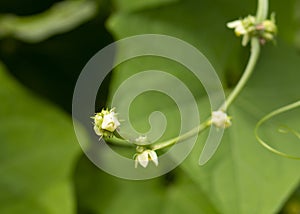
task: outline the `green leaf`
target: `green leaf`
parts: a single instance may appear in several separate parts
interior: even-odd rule
[[[142,213],[169,213],[180,214],[184,212],[189,213],[201,213],[205,214],[210,213],[217,213],[200,189],[194,187],[194,183],[180,171],[172,172],[166,176],[146,181],[131,181],[119,179],[107,174],[93,166],[91,162],[84,157],[80,161],[75,174],[75,181],[78,198],[79,213],[107,213],[111,214]]]
[[[95,1],[84,0],[80,0],[74,1],[70,0],[54,4],[51,8],[44,12],[36,15],[21,17],[15,15],[9,14],[0,16],[0,38],[3,37],[10,36],[15,38],[21,40],[28,42],[39,42],[48,38],[54,35],[66,32],[71,30],[94,17],[97,11],[97,5]]]
[[[41,213],[58,214],[63,213],[70,214],[74,212],[74,203],[73,190],[70,179],[74,163],[80,151],[73,129],[72,124],[68,116],[47,102],[39,99],[30,93],[5,71],[3,65],[0,65],[0,95],[1,99],[0,112],[0,137],[1,141],[0,146],[0,213],[6,214],[21,213]]]
[[[265,45],[262,56],[252,77],[244,90],[228,112],[233,118],[233,126],[226,131],[220,147],[214,157],[203,168],[198,165],[199,157],[206,137],[202,134],[192,153],[181,167],[193,181],[196,188],[202,189],[206,199],[212,202],[215,209],[222,213],[272,213],[277,212],[300,181],[300,167],[299,162],[282,158],[271,153],[262,147],[255,139],[254,130],[256,124],[261,117],[270,111],[299,99],[300,86],[299,57],[294,48],[288,45],[294,37],[295,31],[289,26],[292,16],[284,17],[285,13],[294,13],[294,1],[290,1],[279,7],[280,1],[273,3],[276,11],[280,31],[285,29],[289,30],[289,34],[279,34],[278,46]],[[184,1],[155,9],[144,10],[143,12],[128,13],[118,12],[111,17],[108,23],[110,29],[118,39],[133,35],[147,33],[156,33],[165,34],[177,37],[186,41],[198,48],[211,62],[217,71],[227,92],[234,85],[239,78],[244,67],[248,49],[240,47],[240,38],[235,38],[234,33],[225,27],[227,22],[254,12],[256,7],[249,2],[231,1],[227,2],[198,1]],[[155,59],[149,59],[133,59],[121,65],[114,73],[111,88],[111,98],[119,85],[131,75],[146,69],[161,69],[175,75],[184,82],[189,82],[188,86],[194,94],[199,87],[197,82],[190,76],[178,65]],[[152,96],[148,100],[145,95],[142,102],[132,103],[130,117],[141,132],[149,129],[148,118],[150,109],[161,110],[177,117],[176,108],[169,105],[164,106],[165,98]],[[178,128],[174,123],[168,123],[167,133],[165,137],[176,136]],[[199,103],[200,114],[209,115],[210,110],[207,106],[207,101]],[[196,97],[200,101],[204,96],[201,91]],[[201,210],[201,206],[195,209]],[[145,78],[144,83],[148,82]]]
[[[159,6],[163,5],[167,5],[170,3],[172,3],[177,1],[179,0],[149,0],[145,1],[135,0],[114,0],[114,2],[118,9],[124,11],[133,11],[142,10]]]

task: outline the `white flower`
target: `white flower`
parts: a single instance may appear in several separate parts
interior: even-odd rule
[[[151,150],[144,150],[144,151],[136,155],[135,160],[135,167],[136,169],[139,163],[142,167],[146,168],[149,162],[150,159],[157,167],[158,165],[158,157],[155,151]]]
[[[239,36],[243,36],[242,43],[243,46],[246,46],[252,37],[256,37],[260,39],[261,44],[263,44],[268,41],[272,41],[274,40],[277,33],[277,27],[275,21],[275,14],[272,14],[270,19],[263,20],[261,23],[257,23],[255,17],[250,15],[242,19],[237,20],[227,23],[227,27],[230,28],[234,29],[236,35]]]
[[[253,36],[254,33],[256,29],[255,28],[256,20],[254,16],[249,15],[243,19],[236,20],[231,22],[227,23],[227,27],[230,28],[234,29],[236,35],[239,36],[243,35],[242,45],[245,46],[246,46],[249,41],[251,36]]]
[[[117,114],[114,111],[114,109],[109,110],[111,111],[105,110],[104,109],[99,113],[98,113],[93,117],[94,121],[94,130],[96,134],[102,137],[110,137],[115,130],[120,126],[120,123],[117,118]]]
[[[225,128],[230,126],[231,124],[230,118],[227,114],[222,111],[213,111],[212,114],[211,123],[217,127],[220,128]]]
[[[247,31],[244,26],[242,20],[237,20],[227,23],[227,27],[230,28],[236,29],[235,30],[235,34],[238,36],[247,34]]]
[[[120,126],[120,122],[118,120],[116,116],[116,113],[113,111],[112,111],[108,114],[104,115],[103,120],[101,127],[103,129],[108,131],[113,132],[117,129],[116,128]]]

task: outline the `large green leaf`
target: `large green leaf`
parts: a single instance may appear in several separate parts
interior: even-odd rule
[[[86,158],[82,158],[79,163],[76,171],[75,178],[77,188],[79,213],[107,213],[111,214],[144,213],[172,213],[176,214],[187,213],[201,213],[205,214],[210,213],[218,213],[214,209],[210,202],[205,196],[200,189],[196,187],[191,179],[186,176],[180,170],[162,177],[146,181],[135,181],[121,180],[105,173],[101,171],[91,164]]]
[[[0,67],[0,97],[1,99],[0,112],[0,213],[6,214],[21,213],[41,213],[58,214],[63,213],[70,214],[74,212],[74,202],[73,189],[70,177],[75,162],[79,152],[79,148],[70,119],[62,112],[47,102],[39,99],[34,96],[23,87],[18,84],[16,80],[7,73],[2,65]]]
[[[299,99],[300,88],[299,83],[300,75],[298,71],[299,65],[299,57],[294,48],[285,43],[293,41],[295,31],[293,26],[289,25],[293,17],[284,15],[294,13],[294,1],[288,1],[285,6],[276,1],[271,3],[271,7],[276,9],[277,16],[280,30],[288,32],[279,37],[278,44],[275,48],[268,45],[264,51],[254,74],[246,88],[228,112],[233,116],[233,126],[227,130],[218,151],[212,159],[203,167],[198,166],[199,156],[204,143],[203,135],[199,140],[191,155],[181,166],[185,172],[204,193],[205,197],[212,202],[216,210],[222,213],[274,213],[280,208],[289,195],[299,182],[300,176],[300,167],[299,162],[285,159],[272,154],[259,145],[253,133],[256,122],[266,113],[279,107]],[[248,48],[240,48],[240,39],[234,38],[234,34],[225,27],[226,22],[254,11],[254,5],[249,2],[230,1],[226,2],[196,1],[181,1],[183,2],[166,5],[158,9],[146,10],[142,12],[128,13],[120,12],[115,14],[109,21],[108,26],[118,39],[137,34],[148,33],[159,33],[178,37],[192,44],[205,54],[216,69],[222,81],[225,88],[234,85],[241,74],[247,55]],[[185,70],[169,62],[168,70],[166,62],[153,59],[135,59],[121,65],[114,74],[112,84],[111,97],[118,85],[134,73],[144,70],[149,65],[151,70],[160,68],[178,77],[184,82],[189,82],[189,87],[194,93],[198,86],[189,76],[181,75]],[[164,102],[164,98],[154,97],[133,104],[131,118],[136,121],[140,130],[149,129],[146,116],[141,116],[141,112],[147,113],[151,107],[156,110],[156,106]],[[209,115],[209,109],[204,110],[203,106],[208,106],[200,101],[200,114]],[[167,130],[170,137],[172,131],[176,136],[178,127],[172,126]],[[166,111],[172,112],[171,107],[166,105]]]

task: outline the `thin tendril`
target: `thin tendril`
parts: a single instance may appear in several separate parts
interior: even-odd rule
[[[297,101],[297,102],[290,104],[273,111],[262,118],[257,124],[255,128],[255,135],[259,143],[264,147],[270,151],[278,155],[291,159],[295,159],[300,160],[300,156],[296,156],[285,153],[278,150],[272,147],[265,141],[259,136],[258,131],[261,126],[267,121],[273,117],[284,112],[291,110],[295,108],[300,107],[300,101]],[[298,132],[295,132],[297,137],[300,139],[300,136]]]
[[[282,133],[290,133],[300,139],[300,133],[293,129],[289,127],[285,126],[280,128],[279,129],[278,131]]]

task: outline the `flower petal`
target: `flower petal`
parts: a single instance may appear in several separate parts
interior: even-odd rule
[[[144,151],[144,152],[138,155],[137,154],[137,159],[141,166],[143,166],[145,168],[147,167],[149,160],[148,155],[148,151]]]
[[[157,167],[158,165],[158,157],[155,151],[152,150],[148,151],[148,152],[151,159]]]
[[[236,35],[238,36],[242,35],[247,34],[247,32],[243,25],[240,25],[236,27],[235,30]]]
[[[137,168],[138,164],[138,160],[136,156],[135,161],[135,168]]]
[[[102,136],[102,134],[99,129],[95,124],[94,127],[93,127],[95,132],[98,136]]]
[[[227,27],[230,28],[235,28],[243,24],[242,23],[240,20],[234,20],[236,21],[229,22],[227,23]]]
[[[109,114],[105,115],[104,114],[103,121],[101,127],[103,129],[107,130],[111,132],[115,131],[115,130],[119,125],[120,127],[120,123],[116,117],[116,116],[115,112],[110,112]]]

